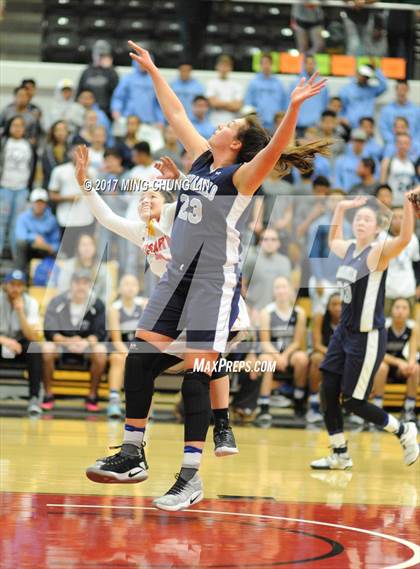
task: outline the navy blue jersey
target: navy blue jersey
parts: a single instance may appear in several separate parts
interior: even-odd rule
[[[171,246],[172,264],[186,270],[194,259],[193,267],[196,273],[211,273],[225,269],[239,271],[239,266],[242,248],[241,240],[251,209],[252,197],[239,194],[232,181],[233,175],[242,164],[235,164],[213,170],[211,169],[213,158],[209,150],[195,160],[188,175],[189,187],[180,191],[178,199],[174,223],[171,236]]]
[[[341,290],[342,310],[340,323],[353,331],[367,332],[383,328],[385,323],[384,310],[386,271],[370,271],[367,265],[367,258],[372,248],[372,244],[356,255],[356,246],[353,242],[348,249],[342,263],[337,272],[337,283]]]
[[[121,299],[117,299],[112,305],[119,313],[120,329],[123,342],[129,342],[134,339],[138,321],[141,316],[143,312],[143,304],[141,298],[136,298],[134,301],[134,306],[132,312],[127,312],[125,308]]]
[[[403,331],[398,335],[392,326],[392,320],[390,319],[386,321],[387,335],[386,353],[398,358],[408,360],[409,354],[409,344],[412,332],[413,324],[411,320],[407,321],[406,325]]]
[[[270,317],[270,333],[271,331],[270,339],[271,343],[282,353],[292,342],[294,338],[298,315],[296,309],[293,309],[289,315],[285,318],[279,313],[275,303],[271,303],[266,308]]]

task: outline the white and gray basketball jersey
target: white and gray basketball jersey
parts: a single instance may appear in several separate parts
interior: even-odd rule
[[[415,180],[415,167],[411,160],[402,160],[396,156],[395,156],[390,159],[388,174],[388,179],[387,181],[393,192],[393,206],[402,206],[405,193],[413,188]]]
[[[138,322],[143,312],[144,300],[140,297],[135,297],[133,309],[130,313],[125,308],[121,299],[117,299],[111,306],[119,312],[120,329],[122,337],[122,341],[127,342],[134,340]]]
[[[270,341],[281,353],[290,345],[294,338],[298,315],[297,311],[294,307],[288,315],[281,315],[274,302],[268,305],[266,309],[270,317]]]

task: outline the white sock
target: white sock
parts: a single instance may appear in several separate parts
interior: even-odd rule
[[[124,431],[124,435],[123,444],[129,444],[134,445],[138,447],[141,447],[144,438],[145,432],[145,428],[138,428],[128,424],[125,424]]]
[[[202,455],[202,449],[197,448],[197,447],[185,445],[184,449],[184,453],[182,465],[183,468],[192,468],[198,470],[200,466]]]
[[[416,401],[415,399],[410,397],[406,397],[404,404],[404,410],[407,411],[411,411],[415,409]]]
[[[120,395],[119,391],[115,390],[110,390],[109,396],[109,400],[116,401],[120,401]]]
[[[305,390],[297,387],[295,387],[294,390],[294,399],[303,399],[305,394]]]
[[[400,421],[390,414],[388,414],[388,422],[386,426],[384,426],[384,430],[391,433],[396,433],[399,431],[400,427]]]
[[[329,437],[330,443],[333,449],[343,447],[347,447],[347,444],[344,433],[335,433],[337,434],[329,435]]]
[[[373,398],[373,404],[378,407],[382,409],[383,407],[383,397],[380,397],[378,396]]]

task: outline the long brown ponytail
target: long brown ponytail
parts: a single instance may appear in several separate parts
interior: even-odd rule
[[[289,173],[292,167],[296,167],[301,173],[309,173],[313,168],[314,159],[316,154],[326,156],[330,156],[330,147],[335,142],[331,139],[319,139],[297,146],[289,146],[284,150],[274,169],[282,175]],[[246,127],[241,128],[238,133],[238,138],[242,143],[241,149],[238,154],[238,162],[248,162],[271,141],[271,137],[261,124],[256,117],[251,115],[244,117],[246,123]]]

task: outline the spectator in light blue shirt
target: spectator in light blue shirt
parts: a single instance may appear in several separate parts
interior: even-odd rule
[[[204,138],[209,139],[213,133],[215,129],[214,125],[210,122],[208,118],[209,108],[209,102],[207,98],[203,95],[199,95],[194,98],[192,106],[192,116],[191,121],[196,129]]]
[[[272,131],[274,127],[274,117],[277,112],[286,109],[287,105],[287,98],[286,93],[280,81],[272,73],[272,56],[269,54],[263,54],[261,58],[261,72],[256,74],[249,84],[245,95],[244,104],[249,105],[255,108],[262,124],[267,129]]]
[[[408,100],[409,90],[408,82],[402,80],[396,82],[396,100],[384,106],[380,114],[379,126],[381,135],[386,144],[394,141],[394,122],[397,117],[404,117],[408,122],[410,133],[414,140],[420,130],[420,107],[412,102]]]
[[[364,147],[367,138],[365,132],[360,129],[354,129],[351,134],[351,140],[345,153],[337,159],[335,166],[335,186],[343,190],[347,193],[351,187],[361,182],[360,178],[357,174],[357,168],[361,158],[367,157]]]
[[[369,117],[362,117],[359,122],[360,128],[366,133],[367,139],[365,143],[364,150],[367,156],[369,156],[375,160],[378,164],[380,162],[383,156],[383,146],[377,142],[374,136],[375,130],[375,122],[373,118]]]
[[[382,72],[378,69],[374,70],[370,65],[360,65],[357,71],[356,77],[351,80],[348,84],[341,89],[340,94],[343,104],[344,115],[349,121],[352,128],[356,128],[361,118],[366,116],[373,117],[374,115],[376,98],[386,91],[387,86],[387,82]]]
[[[399,135],[404,134],[410,135],[409,123],[405,117],[396,117],[393,127],[393,137],[385,146],[383,154],[383,158],[388,158],[396,154],[396,139]],[[409,154],[409,158],[412,162],[416,162],[420,155],[420,142],[418,138],[412,138],[411,143]]]
[[[320,93],[311,99],[311,101],[305,101],[301,106],[297,124],[298,130],[298,134],[301,134],[302,130],[315,125],[320,121],[323,111],[325,111],[328,105],[329,95],[328,88],[324,88]],[[310,55],[307,55],[304,60],[302,72],[301,73],[296,80],[291,83],[289,93],[292,92],[302,78],[309,79],[316,70],[316,62],[314,56]]]
[[[31,259],[35,257],[42,258],[55,256],[59,248],[61,235],[60,229],[56,219],[48,206],[48,193],[45,189],[37,188],[32,191],[30,197],[31,207],[24,211],[17,217],[15,229],[15,234],[17,250],[17,255],[16,264],[18,269],[24,272],[28,272],[29,263]]]
[[[124,76],[120,81],[113,94],[111,102],[111,111],[114,120],[117,120],[122,116],[126,117],[130,115],[135,115],[139,117],[141,121],[148,124],[163,123],[163,115],[156,97],[152,80],[149,74],[141,69],[141,68],[134,60],[132,63],[132,72]]]
[[[192,67],[189,63],[182,63],[179,67],[179,76],[171,84],[171,86],[183,105],[189,117],[192,118],[192,105],[196,96],[205,94],[205,87],[197,80],[191,77]]]
[[[97,118],[97,124],[106,128],[108,138],[111,137],[111,123],[108,117],[104,111],[100,109],[99,105],[96,102],[95,96],[93,92],[89,89],[84,89],[79,95],[77,101],[86,111],[90,110],[94,110],[96,114]]]

